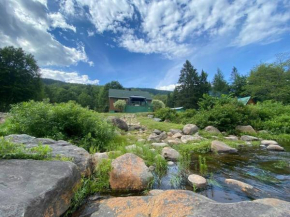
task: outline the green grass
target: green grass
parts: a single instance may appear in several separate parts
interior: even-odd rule
[[[289,162],[288,162],[285,160],[280,160],[282,161],[278,161],[273,164],[273,167],[279,169],[285,169],[290,168],[290,166]]]
[[[168,132],[171,129],[182,129],[183,127],[183,125],[182,124],[178,124],[166,122],[157,122],[153,120],[155,119],[151,119],[147,117],[137,116],[137,120],[141,123],[140,124],[147,127],[147,129],[152,130],[157,129],[159,130]]]
[[[38,146],[32,148],[28,148],[22,144],[20,144],[14,143],[1,137],[0,138],[0,159],[24,159],[45,160],[53,160],[68,161],[72,161],[72,159],[71,158],[58,155],[54,157],[52,157],[52,149],[50,146],[39,143]]]

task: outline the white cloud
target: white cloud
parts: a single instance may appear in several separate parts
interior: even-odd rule
[[[227,43],[220,46],[244,46],[253,43],[270,43],[279,40],[281,35],[290,31],[289,27],[290,15],[288,11],[290,0],[278,0],[274,1],[264,0],[163,0],[122,0],[118,1],[106,0],[76,0],[77,5],[81,7],[87,7],[90,15],[90,19],[100,34],[106,31],[110,31],[118,33],[115,40],[121,46],[132,52],[145,53],[160,53],[170,58],[187,56],[197,48],[202,47],[201,43],[210,43],[220,38],[229,37]]]
[[[67,72],[56,70],[46,68],[42,68],[40,72],[43,78],[49,78],[51,79],[63,81],[69,83],[89,84],[95,84],[95,85],[99,84],[99,80],[90,80],[88,75],[80,75],[79,73],[75,72]]]
[[[72,26],[74,25],[69,25],[65,20],[65,19],[61,13],[59,12],[55,13],[52,13],[48,15],[51,21],[51,27],[56,28],[70,29],[75,32],[76,32],[76,27]]]
[[[173,91],[175,89],[176,85],[177,84],[169,84],[171,85],[164,86],[156,87],[156,89],[163,90]]]
[[[66,66],[76,64],[80,61],[89,62],[83,45],[76,46],[77,48],[65,46],[56,40],[49,32],[50,28],[50,20],[48,15],[46,6],[36,1],[18,0],[10,0],[8,4],[4,3],[7,1],[0,1],[0,20],[4,21],[6,22],[0,22],[0,47],[9,46],[22,47],[25,51],[33,54],[38,62],[42,66],[48,66],[52,65],[61,66]],[[62,26],[62,28],[69,28],[73,30],[73,27],[69,26]],[[63,25],[65,23],[59,23],[59,26]],[[45,4],[46,1],[40,1]]]
[[[64,13],[68,15],[73,15],[75,13],[75,9],[74,4],[75,4],[73,0],[61,0],[60,4],[61,10]]]

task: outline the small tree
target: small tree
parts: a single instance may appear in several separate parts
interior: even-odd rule
[[[122,113],[124,110],[126,105],[126,101],[124,100],[118,100],[114,103],[114,107],[121,111]]]
[[[152,102],[153,110],[156,111],[162,108],[165,108],[165,105],[162,101],[158,100],[153,100]]]

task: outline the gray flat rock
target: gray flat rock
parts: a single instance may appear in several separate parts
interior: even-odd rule
[[[82,175],[86,175],[87,176],[91,174],[92,168],[92,158],[90,154],[84,149],[62,140],[56,141],[51,139],[43,138],[36,138],[25,134],[15,135],[17,134],[13,135],[9,135],[4,138],[7,139],[15,143],[23,144],[28,148],[36,147],[40,142],[41,144],[50,146],[52,149],[52,156],[54,157],[59,155],[60,156],[68,157],[72,159],[73,163],[75,163],[77,166]]]
[[[35,217],[42,216],[57,217],[64,213],[69,207],[71,198],[73,197],[74,191],[78,186],[80,184],[81,176],[75,164],[70,162],[52,161],[20,160],[0,160],[0,216],[3,217]]]

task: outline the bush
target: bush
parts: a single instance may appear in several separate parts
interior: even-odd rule
[[[152,102],[153,110],[156,111],[162,108],[165,108],[165,105],[162,101],[158,100],[153,100]]]
[[[155,112],[155,116],[163,120],[163,121],[166,120],[175,121],[177,116],[177,112],[175,110],[168,108],[162,108],[160,109]]]
[[[114,130],[113,126],[109,124],[97,113],[86,108],[83,108],[79,105],[73,102],[54,104],[50,104],[48,101],[40,102],[29,101],[14,105],[10,111],[10,115],[4,124],[3,123],[0,129],[0,133],[5,135],[12,134],[20,134],[22,133],[31,135],[37,137],[46,137],[58,140],[70,140],[76,144],[83,147],[87,150],[92,146],[100,150],[105,150],[107,145],[114,136]]]
[[[114,107],[120,111],[123,112],[125,108],[126,104],[126,101],[124,100],[118,100],[114,103]]]

